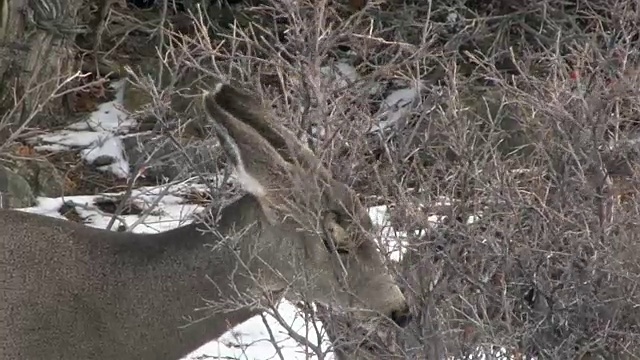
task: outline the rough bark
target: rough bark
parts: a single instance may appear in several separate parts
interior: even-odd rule
[[[60,32],[52,28],[46,29],[29,21],[28,16],[30,9],[25,0],[3,0],[2,29],[0,33],[2,40],[0,44],[0,78],[3,85],[0,89],[0,110],[3,115],[0,121],[0,142],[5,143],[21,127],[33,126],[39,113],[44,119],[46,115],[63,113],[69,109],[66,97],[62,95],[69,84],[64,83],[77,71],[76,53],[73,46],[75,34],[66,32],[63,28]],[[75,23],[77,10],[82,4],[82,0],[67,0],[60,4],[67,10],[60,15],[65,23]],[[37,0],[41,1],[60,1],[58,0]]]

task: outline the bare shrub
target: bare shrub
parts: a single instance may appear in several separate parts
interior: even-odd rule
[[[203,14],[193,14],[198,36],[186,36],[167,30],[165,64],[175,80],[170,86],[173,108],[183,114],[182,121],[201,121],[201,115],[190,111],[190,96],[213,81],[232,80],[258,90],[282,122],[308,142],[338,178],[357,188],[371,203],[393,205],[391,217],[397,230],[407,232],[403,255],[396,266],[418,316],[409,330],[386,329],[370,333],[332,309],[319,309],[340,359],[411,359],[478,358],[478,353],[522,359],[636,359],[639,325],[637,207],[635,200],[638,97],[638,11],[632,2],[586,0],[569,4],[561,1],[419,2],[369,2],[362,12],[352,13],[329,1],[269,1],[242,10],[250,19],[225,28],[208,23]],[[384,129],[374,130],[384,118],[382,100],[397,88],[412,88],[418,94],[405,115]],[[358,79],[330,79],[325,70],[347,58],[360,75]],[[428,221],[429,215],[442,215],[446,220],[436,226]],[[443,198],[450,200],[447,206],[435,204]]]

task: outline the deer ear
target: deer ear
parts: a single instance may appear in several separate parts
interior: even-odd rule
[[[213,93],[204,93],[202,105],[212,125],[213,130],[230,162],[236,171],[238,179],[245,190],[260,198],[271,197],[282,190],[288,188],[291,181],[292,165],[286,162],[267,140],[260,135],[255,129],[239,120],[220,106],[215,100],[215,92],[220,91],[222,86],[217,86]]]
[[[286,162],[298,165],[309,171],[318,173],[322,178],[331,178],[329,171],[323,166],[321,162],[308,147],[301,142],[293,132],[272,119],[269,112],[264,106],[261,101],[254,96],[236,87],[225,84],[219,86],[219,90],[215,92],[214,97],[216,103],[220,105],[223,109],[233,116],[254,129],[277,151]]]

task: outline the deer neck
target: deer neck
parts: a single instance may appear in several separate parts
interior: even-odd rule
[[[214,227],[199,223],[195,223],[162,233],[130,239],[121,245],[127,249],[116,256],[121,262],[132,262],[126,266],[122,266],[117,281],[128,288],[117,292],[123,294],[122,299],[114,299],[132,310],[128,312],[137,314],[136,328],[145,329],[147,336],[155,333],[161,341],[150,341],[156,349],[152,351],[161,359],[166,354],[178,358],[206,343],[219,337],[227,331],[261,312],[257,305],[255,281],[248,274],[257,270],[255,262],[245,255],[263,234],[263,220],[257,199],[250,195],[246,195],[223,209]],[[144,308],[136,304],[140,298],[155,298]]]

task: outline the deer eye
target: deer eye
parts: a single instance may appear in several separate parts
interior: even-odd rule
[[[345,255],[350,253],[351,252],[347,249],[342,247],[337,247],[336,250],[337,253],[340,254]]]
[[[324,233],[323,240],[324,244],[328,251],[332,253],[336,252],[339,254],[348,254],[349,250],[344,246],[340,246],[349,240],[345,228],[338,223],[338,216],[335,212],[331,212],[325,215],[323,227],[324,227]]]
[[[325,246],[327,250],[331,253],[335,252],[342,255],[350,254],[350,250],[344,247],[342,247],[336,246],[332,239],[326,238],[328,237],[323,237],[323,241]]]

